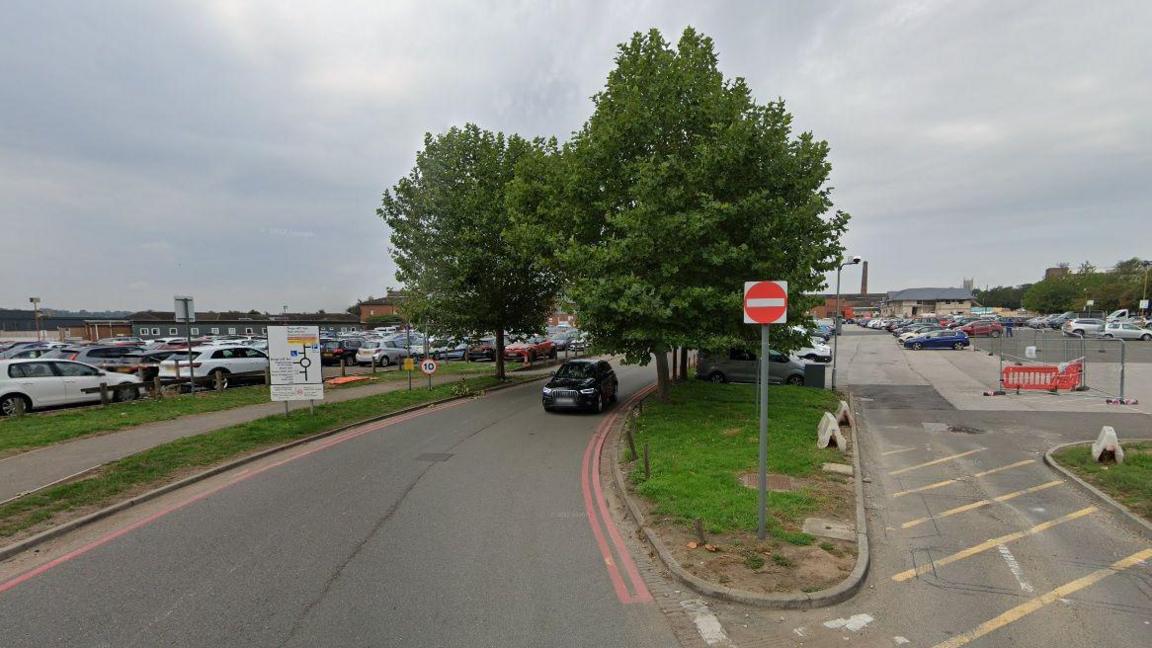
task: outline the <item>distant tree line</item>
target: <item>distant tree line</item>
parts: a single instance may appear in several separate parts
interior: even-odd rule
[[[1086,261],[1073,271],[1063,264],[1067,272],[1053,276],[1028,287],[1022,298],[1023,306],[1032,311],[1046,313],[1087,310],[1087,300],[1093,300],[1094,304],[1091,310],[1110,311],[1123,308],[1136,309],[1143,294],[1146,268],[1140,259],[1132,258],[1116,263],[1111,270],[1100,271],[1092,264]]]
[[[637,34],[619,47],[614,65],[586,123],[565,142],[487,131],[473,124],[426,136],[412,171],[384,193],[378,215],[390,226],[398,277],[409,291],[405,312],[425,330],[455,336],[496,334],[498,375],[503,375],[504,334],[538,333],[557,302],[569,303],[598,349],[644,365],[655,356],[660,395],[666,396],[670,378],[668,352],[680,349],[716,349],[745,344],[759,333],[741,322],[743,281],[754,279],[788,280],[791,319],[799,323],[816,301],[826,273],[838,265],[849,214],[832,210],[827,143],[806,132],[796,134],[782,100],[757,104],[743,78],[726,79],[720,71],[713,41],[688,27],[674,47],[656,30]],[[786,351],[801,345],[805,336],[786,327],[773,332],[774,346]]]

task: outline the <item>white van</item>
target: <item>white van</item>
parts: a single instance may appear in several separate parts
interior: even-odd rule
[[[1115,311],[1114,311],[1107,316],[1106,321],[1110,322],[1114,322],[1118,320],[1127,320],[1130,316],[1128,309],[1120,309]]]

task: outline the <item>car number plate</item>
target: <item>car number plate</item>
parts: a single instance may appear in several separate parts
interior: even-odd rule
[[[555,401],[557,405],[575,405],[575,397],[556,397]]]

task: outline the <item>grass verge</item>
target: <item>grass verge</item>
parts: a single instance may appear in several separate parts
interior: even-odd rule
[[[1099,464],[1092,458],[1089,445],[1075,446],[1063,449],[1053,455],[1057,462],[1126,506],[1134,513],[1152,522],[1152,443],[1124,444],[1125,460],[1124,464]]]
[[[651,475],[647,480],[638,461],[629,473],[636,492],[653,503],[653,512],[685,525],[698,518],[711,533],[755,532],[758,524],[758,493],[740,483],[738,475],[758,469],[758,419],[755,386],[690,381],[673,386],[669,402],[650,401],[644,407],[635,436],[637,446],[650,445]],[[837,401],[833,392],[800,387],[772,386],[769,392],[769,428],[768,471],[800,478],[818,475],[822,463],[844,461],[838,451],[817,449],[814,432],[823,413],[834,409]],[[822,509],[821,493],[803,487],[791,492],[768,492],[768,531],[773,537],[797,545],[809,545],[814,538],[799,531],[806,514]]]
[[[166,397],[160,400],[145,399],[124,403],[115,403],[105,407],[61,410],[8,419],[0,418],[0,457],[16,451],[49,445],[77,438],[102,434],[139,425],[176,419],[184,416],[208,413],[269,402],[268,388],[263,385],[230,388],[221,392],[210,391],[198,393],[195,397],[186,394]],[[442,363],[437,375],[477,375],[494,373],[494,365],[473,363],[453,362]],[[325,389],[344,389],[368,384],[405,381],[407,372],[393,370],[369,375],[371,379],[337,387],[329,386]],[[415,385],[426,384],[424,375],[417,372],[414,378]]]
[[[494,386],[499,383],[493,376],[465,378],[461,382],[439,385],[430,390],[395,391],[342,402],[316,406],[314,416],[303,410],[294,411],[288,416],[278,415],[170,442],[108,464],[89,478],[52,487],[0,506],[0,537],[7,538],[72,514],[77,515],[109,505],[120,499],[154,488],[183,476],[191,469],[205,468],[253,452],[313,434],[416,405]]]

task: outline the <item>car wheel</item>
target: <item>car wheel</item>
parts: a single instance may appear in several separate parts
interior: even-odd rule
[[[211,389],[219,385],[224,389],[228,389],[229,377],[228,372],[222,369],[216,369],[209,373]]]
[[[915,350],[921,350],[922,348],[922,344],[918,342],[912,344],[912,349]]]
[[[1075,329],[1072,331],[1073,335],[1083,337],[1084,333],[1084,331],[1080,329]]]
[[[554,411],[554,408],[553,408],[546,405],[543,408],[545,412],[549,412],[550,413]]]
[[[612,391],[610,399],[610,402],[615,403],[618,401],[618,383],[613,383],[612,387]]]
[[[138,390],[129,384],[126,384],[117,388],[115,395],[115,400],[119,402],[127,402],[136,400],[138,396]]]
[[[1108,339],[1112,339],[1114,338],[1114,334],[1110,333],[1105,333],[1103,337]]]
[[[788,377],[786,381],[787,385],[800,386],[804,386],[804,377],[800,375],[793,375]]]
[[[990,336],[994,338],[996,338],[1000,337],[1001,333],[1002,332],[994,330],[990,332]]]
[[[815,354],[809,354],[803,356],[803,359],[815,361],[817,359]]]
[[[964,344],[961,342],[956,342],[953,347],[957,350],[961,350],[964,348]]]
[[[1140,339],[1143,341],[1147,342],[1148,341],[1152,341],[1152,334],[1143,334]]]
[[[380,359],[379,366],[384,367],[389,367],[392,363],[388,355],[383,355]]]
[[[26,397],[21,395],[13,394],[0,398],[0,415],[5,416],[14,416],[19,408],[19,403],[23,402],[25,412],[31,411],[32,406],[31,401]]]
[[[708,380],[713,383],[717,383],[717,384],[726,382],[726,378],[722,372],[715,371],[708,376]]]
[[[597,392],[595,401],[593,406],[595,413],[599,414],[604,411],[604,401],[601,393]]]

